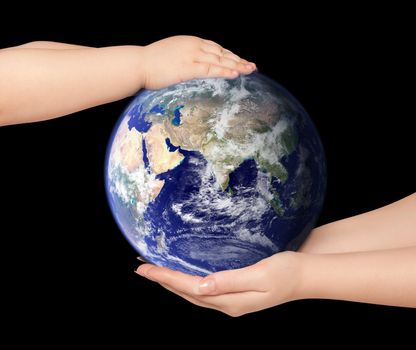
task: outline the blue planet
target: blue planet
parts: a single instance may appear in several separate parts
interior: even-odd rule
[[[298,101],[281,86],[264,75],[255,73],[232,80],[222,79],[202,79],[183,82],[158,91],[143,90],[135,97],[119,119],[109,143],[105,166],[107,195],[112,212],[122,232],[141,256],[152,263],[191,274],[203,276],[221,270],[245,267],[278,252],[297,249],[314,226],[321,210],[326,188],[326,168],[324,152],[319,136],[310,118]]]

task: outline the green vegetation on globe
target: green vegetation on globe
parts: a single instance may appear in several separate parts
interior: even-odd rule
[[[220,79],[207,79],[188,81],[157,91],[142,91],[132,101],[122,115],[110,141],[106,167],[106,184],[111,209],[123,233],[142,256],[153,263],[193,274],[203,275],[220,270],[247,266],[282,250],[297,249],[316,222],[323,202],[326,184],[326,169],[323,149],[314,125],[303,108],[284,88],[265,76],[255,73],[232,80]]]

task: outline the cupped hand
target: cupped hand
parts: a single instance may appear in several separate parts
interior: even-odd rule
[[[170,291],[199,306],[214,309],[235,317],[248,313],[253,312],[294,300],[299,298],[299,290],[301,270],[301,264],[300,253],[290,252],[282,252],[261,261],[251,266],[239,269],[222,271],[204,277],[194,276],[149,264],[140,265],[136,272],[140,275],[160,284]]]
[[[215,42],[192,36],[174,36],[153,43],[143,48],[142,63],[142,68],[144,68],[144,87],[150,89],[159,89],[180,82],[197,78],[221,77],[228,78],[235,78],[241,74],[251,74],[256,68],[255,64],[242,59],[230,51],[223,48]]]

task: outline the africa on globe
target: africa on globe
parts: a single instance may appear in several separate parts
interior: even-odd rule
[[[247,266],[280,251],[297,249],[314,226],[322,206],[326,184],[326,170],[323,149],[314,125],[303,108],[284,88],[265,76],[255,73],[232,80],[220,79],[204,79],[185,82],[157,91],[142,90],[133,100],[121,116],[110,140],[106,162],[106,186],[111,210],[122,232],[143,258],[155,264],[192,274],[204,275],[217,271]]]

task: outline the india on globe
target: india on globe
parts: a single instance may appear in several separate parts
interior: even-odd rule
[[[106,187],[111,210],[122,232],[143,258],[155,264],[191,274],[204,275],[221,270],[245,267],[282,250],[296,250],[313,227],[322,207],[326,185],[326,170],[324,152],[314,125],[298,101],[277,83],[258,73],[233,79],[203,79],[184,82],[158,91],[143,90],[133,100],[121,116],[110,140],[106,162]]]

